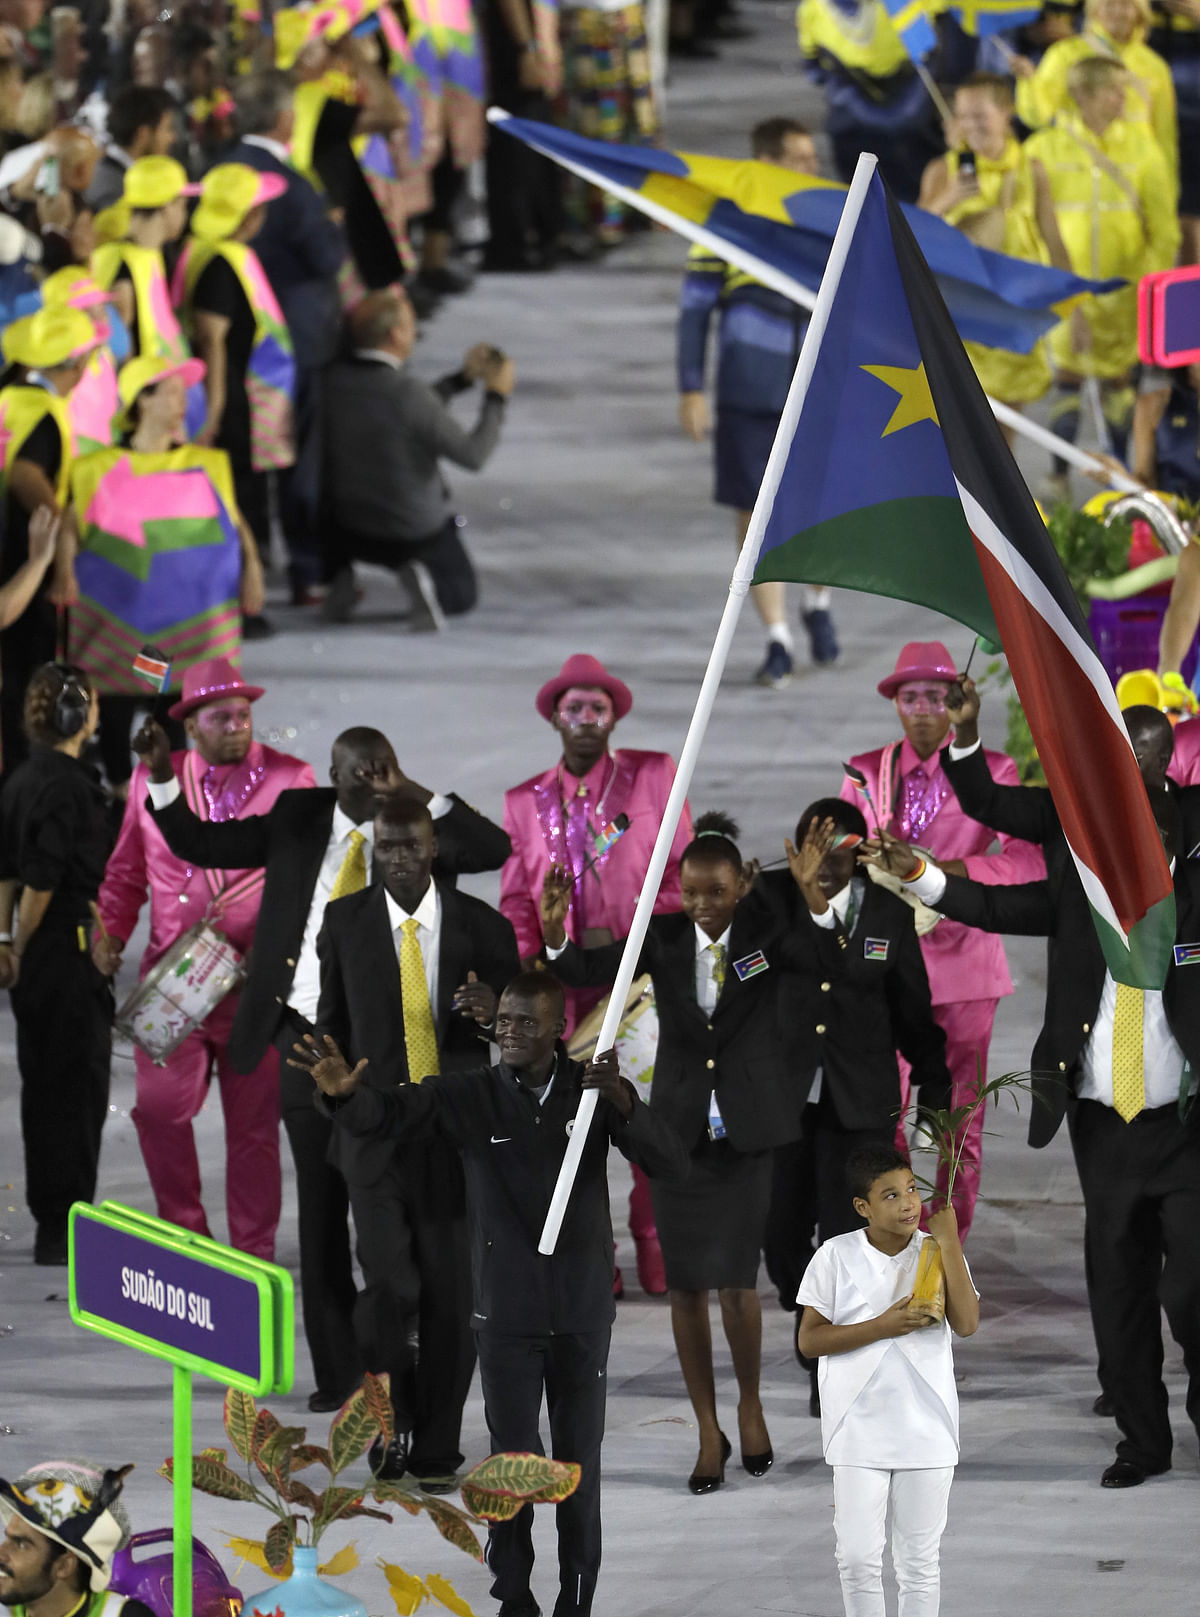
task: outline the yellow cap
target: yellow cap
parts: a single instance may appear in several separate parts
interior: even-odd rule
[[[179,375],[188,388],[203,379],[205,368],[203,362],[197,359],[175,361],[166,356],[139,356],[127,362],[121,369],[118,376],[118,391],[122,405],[127,409],[147,387],[152,386],[172,375]]]
[[[128,202],[123,199],[97,213],[93,220],[93,228],[97,245],[102,245],[123,241],[127,237],[132,209]]]
[[[30,369],[53,369],[85,354],[97,345],[98,339],[92,320],[80,310],[62,307],[42,309],[9,325],[0,340],[4,358],[9,363],[18,363]]]
[[[245,164],[231,163],[215,166],[205,177],[201,186],[201,201],[192,218],[191,229],[194,235],[208,241],[220,241],[232,236],[255,206],[273,201],[287,190],[287,182],[283,175],[262,173]]]
[[[130,208],[152,210],[165,207],[181,196],[193,196],[199,194],[200,186],[188,183],[186,172],[182,165],[174,159],[164,156],[149,156],[137,160],[126,170],[122,199]]]
[[[44,307],[68,307],[78,309],[86,309],[104,304],[109,301],[109,295],[82,265],[68,265],[55,272],[43,281],[40,289]]]

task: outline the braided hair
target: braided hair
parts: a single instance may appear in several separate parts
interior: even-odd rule
[[[26,689],[23,707],[23,726],[29,741],[53,748],[67,737],[58,719],[58,708],[64,693],[73,690],[86,694],[90,699],[92,684],[90,677],[79,668],[59,663],[47,663],[35,671]]]

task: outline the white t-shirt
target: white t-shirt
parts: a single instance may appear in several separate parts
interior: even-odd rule
[[[890,1470],[953,1467],[958,1461],[958,1404],[949,1324],[943,1324],[864,1346],[847,1353],[821,1356],[819,1364],[823,1450],[828,1463]],[[796,1297],[799,1305],[812,1307],[834,1325],[857,1324],[876,1317],[913,1290],[921,1244],[932,1238],[919,1231],[900,1254],[890,1257],[874,1247],[863,1230],[831,1238],[819,1248],[809,1265]]]

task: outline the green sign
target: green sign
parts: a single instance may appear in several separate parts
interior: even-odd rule
[[[257,1395],[289,1392],[293,1380],[294,1310],[292,1278],[284,1269],[115,1202],[96,1206],[78,1202],[70,1211],[69,1311],[76,1324],[168,1362],[174,1367],[174,1557],[173,1602],[175,1617],[192,1617],[192,1375],[198,1373]]]

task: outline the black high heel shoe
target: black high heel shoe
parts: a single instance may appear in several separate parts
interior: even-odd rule
[[[741,1463],[746,1472],[752,1477],[761,1477],[772,1467],[774,1459],[773,1448],[769,1446],[764,1452],[750,1455],[743,1450],[741,1454]]]
[[[713,1492],[723,1486],[726,1464],[732,1452],[731,1444],[725,1434],[721,1432],[722,1452],[718,1474],[700,1474],[694,1471],[688,1479],[688,1488],[693,1495],[701,1495]]]

